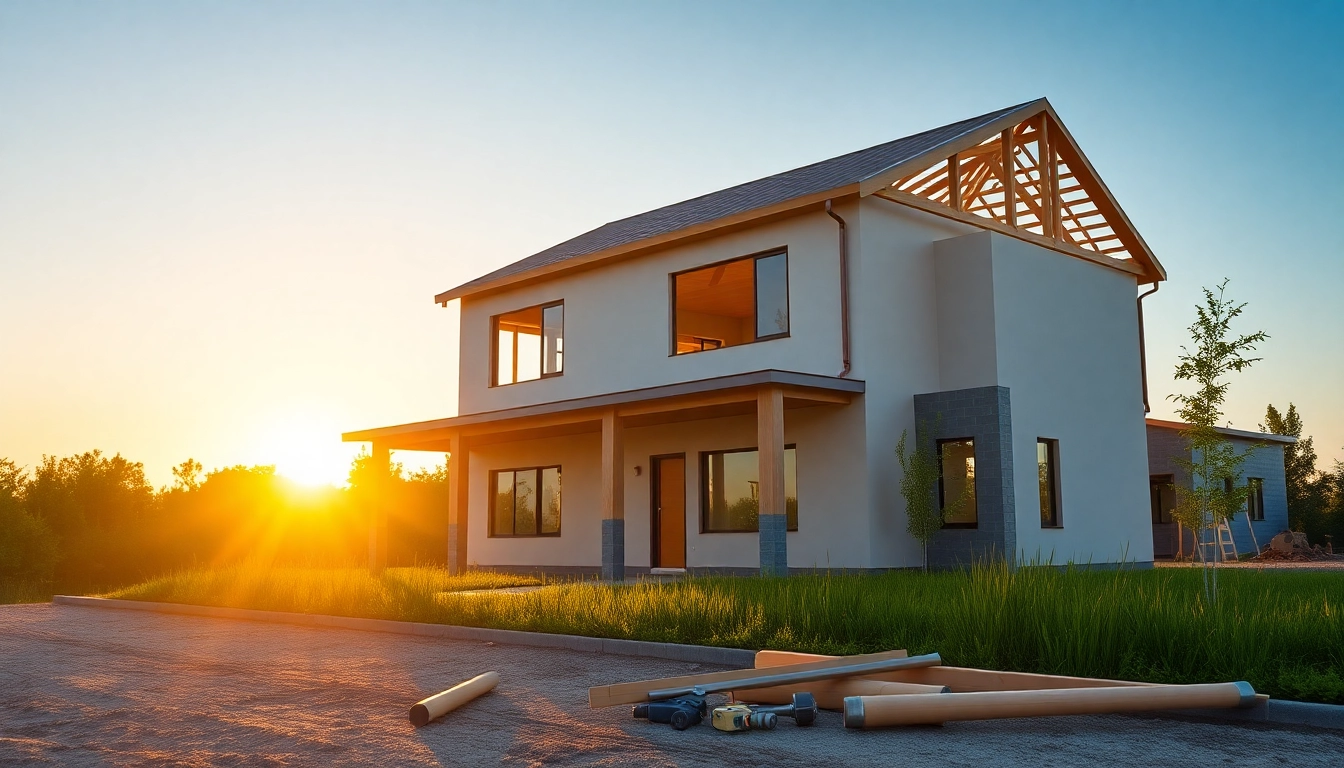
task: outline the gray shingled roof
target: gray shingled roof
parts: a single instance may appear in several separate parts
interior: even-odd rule
[[[465,283],[436,297],[436,302],[469,294],[495,281],[574,258],[621,246],[806,196],[859,183],[947,143],[952,142],[1031,103],[1027,102],[990,113],[718,191],[609,223]]]

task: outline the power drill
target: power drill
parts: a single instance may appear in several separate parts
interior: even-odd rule
[[[706,696],[692,694],[686,696],[635,705],[632,713],[634,718],[647,719],[652,722],[671,724],[674,729],[683,730],[702,722],[707,713]]]
[[[712,723],[715,728],[722,731],[732,732],[754,730],[773,730],[777,723],[777,715],[773,712],[757,712],[747,705],[743,704],[732,704],[717,707],[713,710]]]

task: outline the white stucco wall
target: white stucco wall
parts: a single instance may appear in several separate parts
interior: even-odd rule
[[[473,449],[471,459],[468,562],[480,565],[511,566],[599,566],[601,557],[599,434],[586,434],[567,437],[496,444]],[[788,534],[790,567],[870,568],[866,543],[868,521],[862,440],[853,440],[851,434],[862,431],[862,409],[854,405],[789,409],[785,415],[785,442],[797,445],[799,530]],[[651,543],[651,456],[681,453],[686,455],[687,566],[759,568],[759,541],[755,533],[700,533],[700,452],[755,447],[755,417],[743,416],[629,429],[625,431],[625,506],[626,566],[649,568]],[[488,534],[489,474],[491,470],[545,465],[561,464],[563,489],[561,532],[559,537],[490,538]]]
[[[1010,389],[1014,449],[1018,548],[1021,558],[1081,563],[1149,562],[1153,559],[1145,427],[1142,399],[1135,276],[993,233],[974,236],[992,243],[998,383]],[[1040,527],[1035,441],[1041,437],[1059,440],[1060,514],[1063,528],[1049,529]]]
[[[913,395],[941,390],[939,379],[938,308],[934,248],[937,241],[976,230],[967,226],[885,201],[870,198],[841,210],[855,230],[851,244],[852,376],[866,382],[864,436],[871,514],[869,524],[869,557],[875,567],[918,567],[923,556],[916,542],[906,532],[905,504],[899,492],[900,468],[894,451],[902,430],[915,431]]]
[[[837,226],[824,212],[816,212],[568,275],[501,293],[461,301],[459,414],[467,414],[768,369],[835,375],[841,366]],[[789,248],[790,337],[675,357],[670,356],[670,277],[671,273],[779,247]],[[490,388],[490,318],[495,315],[554,300],[565,300],[564,372],[563,376]]]

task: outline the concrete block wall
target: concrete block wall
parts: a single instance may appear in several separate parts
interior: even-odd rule
[[[972,529],[946,528],[936,533],[928,548],[929,566],[942,568],[963,567],[987,558],[1016,558],[1017,546],[1010,398],[1007,387],[988,386],[918,395],[914,396],[918,442],[933,451],[936,439],[974,438],[977,527]]]

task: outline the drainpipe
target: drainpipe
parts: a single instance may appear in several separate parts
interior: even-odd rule
[[[847,226],[846,221],[832,210],[832,202],[829,198],[825,203],[826,213],[838,223],[838,246],[840,266],[841,335],[843,367],[838,376],[842,378],[847,377],[851,371],[850,348],[850,325]]]
[[[1143,298],[1157,292],[1160,286],[1160,282],[1154,282],[1151,290],[1139,295],[1137,301],[1141,372],[1144,414],[1150,413],[1149,397],[1146,370],[1146,353],[1143,308]]]

